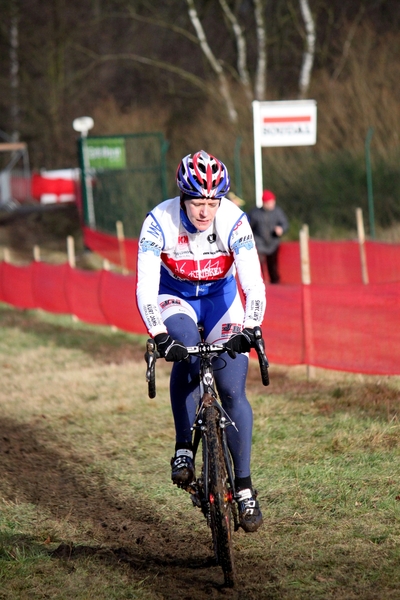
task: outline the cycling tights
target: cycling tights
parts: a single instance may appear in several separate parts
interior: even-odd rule
[[[250,475],[250,467],[253,415],[251,406],[247,398],[245,389],[248,366],[248,356],[239,354],[233,359],[226,353],[220,357],[216,357],[213,361],[214,375],[222,405],[237,428],[230,426],[226,429],[227,438],[234,465],[235,476],[242,478]],[[195,357],[190,357],[190,362],[184,361],[173,364],[170,381],[171,405],[175,424],[177,444],[189,445],[192,438],[191,428],[195,418],[196,407],[199,401],[199,359]],[[197,324],[193,319],[186,314],[179,313],[166,318],[165,323],[170,335],[188,346],[196,345],[200,340]]]

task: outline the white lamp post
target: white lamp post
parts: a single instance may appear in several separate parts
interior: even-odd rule
[[[74,130],[81,134],[82,142],[82,150],[84,173],[84,181],[85,185],[89,224],[92,229],[96,228],[93,196],[92,181],[89,172],[90,167],[85,140],[88,134],[88,131],[93,128],[94,122],[92,118],[88,116],[84,116],[75,119],[72,125]]]

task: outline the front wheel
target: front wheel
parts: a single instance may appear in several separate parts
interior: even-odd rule
[[[221,441],[221,431],[217,422],[218,414],[215,408],[213,406],[205,408],[206,435],[207,441],[209,472],[208,498],[210,509],[210,525],[212,533],[215,556],[224,573],[226,587],[233,587],[235,582],[235,574],[232,539],[232,510],[233,494],[228,483],[228,479]]]

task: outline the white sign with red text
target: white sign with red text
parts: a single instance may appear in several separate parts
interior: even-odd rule
[[[258,107],[254,107],[255,114],[254,115],[256,120],[258,116],[258,126],[260,134],[260,143],[262,147],[271,147],[315,145],[317,136],[317,106],[315,100],[299,100],[295,101],[283,101],[259,102]]]
[[[253,101],[253,118],[254,140],[256,206],[262,206],[262,192],[263,188],[262,173],[262,147],[304,146],[316,144],[317,134],[317,104],[315,100],[297,100],[293,101],[271,101],[265,102]]]

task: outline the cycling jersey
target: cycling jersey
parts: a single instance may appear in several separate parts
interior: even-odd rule
[[[161,312],[161,302],[166,302],[169,294],[171,303],[178,303],[180,297],[189,303],[206,296],[220,296],[231,286],[233,290],[232,303],[236,294],[235,274],[237,273],[245,298],[245,311],[242,326],[253,327],[262,323],[265,310],[265,289],[252,231],[246,215],[236,206],[226,198],[222,198],[214,219],[207,231],[197,231],[181,208],[180,198],[176,197],[165,201],[154,208],[145,219],[139,238],[137,300],[140,312],[149,332],[153,336],[166,331]]]

